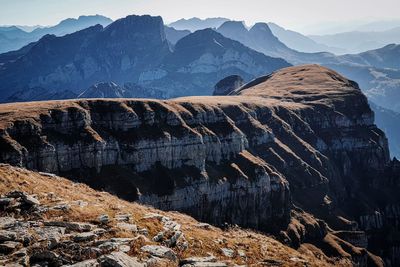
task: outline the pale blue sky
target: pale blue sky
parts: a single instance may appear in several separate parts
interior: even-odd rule
[[[349,21],[362,21],[400,18],[400,0],[266,0],[156,0],[0,0],[0,25],[9,25],[13,24],[26,25],[52,25],[67,17],[76,17],[80,15],[101,14],[116,19],[131,14],[142,14],[161,15],[165,21],[170,22],[183,17],[188,18],[195,16],[203,18],[219,16],[239,20],[244,20],[249,24],[259,21],[272,21],[289,28],[299,30],[308,25],[313,25],[327,22],[332,23],[341,23]]]

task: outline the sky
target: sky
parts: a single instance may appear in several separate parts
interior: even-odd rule
[[[345,25],[354,25],[376,20],[400,19],[400,0],[262,0],[178,0],[0,0],[0,25],[53,25],[66,18],[87,15],[99,14],[116,19],[132,14],[142,15],[140,14],[161,15],[166,22],[171,22],[183,18],[198,17],[202,18],[211,17],[225,17],[236,20],[244,21],[249,25],[260,21],[273,22],[290,29],[311,33],[319,28],[329,27],[333,28]]]

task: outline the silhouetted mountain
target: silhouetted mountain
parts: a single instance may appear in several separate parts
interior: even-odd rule
[[[309,37],[315,41],[329,46],[338,47],[344,49],[349,53],[360,53],[369,50],[377,49],[392,43],[400,43],[400,27],[380,32],[370,31],[372,32],[363,32],[359,31],[347,32],[330,35],[314,35]]]
[[[316,42],[310,38],[297,32],[290,30],[284,28],[274,23],[268,23],[268,25],[274,35],[282,42],[289,47],[296,50],[300,52],[314,53],[315,52],[329,52],[337,54],[341,54],[345,52],[345,50],[338,48],[330,47]]]
[[[148,88],[144,88],[136,84],[128,83],[123,86],[118,85],[113,82],[102,82],[100,83],[96,83],[80,94],[79,94],[77,98],[165,98],[164,94],[161,91]]]
[[[374,50],[364,52],[359,54],[353,55],[344,55],[342,58],[353,63],[380,68],[385,68],[400,69],[400,45],[391,44],[382,48]]]
[[[202,19],[194,17],[195,18],[185,19],[181,19],[175,22],[170,23],[168,26],[172,27],[178,30],[188,30],[192,32],[208,28],[217,28],[225,22],[229,20],[230,19],[222,18],[210,18]]]
[[[37,87],[35,88],[31,88],[27,90],[22,90],[15,93],[6,99],[6,102],[24,102],[33,101],[52,100],[56,100],[73,99],[77,97],[77,94],[69,90],[54,90]]]
[[[373,31],[377,32],[382,31],[392,30],[391,29],[400,27],[400,20],[398,19],[394,19],[390,20],[387,20],[375,21],[364,24],[357,27],[356,30],[359,31],[369,32]]]
[[[334,56],[334,54],[325,52],[317,53],[302,53],[288,47],[273,35],[267,24],[263,23],[257,23],[248,31],[242,22],[230,22],[225,23],[216,30],[229,38],[237,40],[251,48],[270,56],[283,58],[293,65],[313,63],[324,65],[337,71],[360,84],[360,86],[373,102],[383,107],[392,109],[400,112],[400,103],[396,100],[400,98],[400,70],[397,69],[399,64],[398,58],[400,58],[399,46],[391,45],[384,48],[355,55]]]
[[[188,35],[191,33],[189,30],[176,30],[175,28],[166,26],[164,27],[167,40],[173,45],[175,45],[179,40]]]
[[[270,56],[283,58],[292,64],[316,63],[320,64],[325,63],[338,63],[334,54],[325,52],[315,53],[307,53],[299,52],[288,47],[275,36],[274,36],[267,23],[257,23],[248,30],[244,25],[243,22],[228,21],[221,25],[217,30],[220,33],[227,37],[238,41],[255,50]]]
[[[4,27],[0,27],[0,53],[1,53],[18,49],[30,43],[38,40],[45,35],[49,34],[53,34],[59,36],[75,32],[97,24],[101,25],[106,26],[112,22],[112,20],[103,16],[96,15],[94,16],[81,16],[77,19],[67,19],[62,21],[58,24],[54,26],[49,27],[37,28],[31,32],[27,32],[22,30],[16,26]]]
[[[236,74],[240,75],[247,80],[259,75],[269,73],[280,68],[291,65],[284,60],[269,57],[257,52],[210,29],[195,32],[179,40],[172,52],[165,35],[163,22],[161,17],[142,16],[129,16],[115,22],[104,28],[98,25],[61,37],[47,35],[37,42],[12,53],[0,55],[0,59],[8,59],[0,68],[0,96],[3,101],[17,91],[39,88],[59,91],[70,90],[78,94],[95,83],[106,81],[114,81],[118,84],[133,83],[152,90],[164,92],[167,97],[198,94],[208,95],[212,93],[214,84],[219,80],[229,75]]]
[[[43,36],[47,34],[53,34],[57,36],[60,36],[71,33],[99,24],[103,26],[106,26],[113,22],[112,20],[106,17],[99,15],[95,15],[93,16],[81,16],[77,19],[73,18],[69,18],[62,21],[58,24],[54,26],[43,28],[38,28],[33,31],[32,30],[32,34],[38,36]]]

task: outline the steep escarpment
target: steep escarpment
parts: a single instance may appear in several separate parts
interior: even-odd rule
[[[351,257],[353,261],[362,265],[380,262],[361,245],[372,248],[374,253],[384,256],[387,263],[394,254],[387,250],[382,251],[372,245],[365,245],[365,237],[361,231],[367,231],[368,240],[385,241],[375,232],[370,230],[363,221],[374,222],[376,214],[381,212],[382,203],[395,204],[397,200],[380,196],[370,197],[374,189],[386,190],[386,185],[380,183],[389,163],[389,153],[385,136],[374,124],[373,113],[357,85],[332,71],[315,65],[284,69],[246,85],[228,97],[189,97],[165,101],[125,99],[115,100],[84,100],[0,105],[1,126],[0,161],[32,169],[59,174],[84,182],[96,188],[104,189],[126,199],[153,205],[161,209],[183,211],[201,220],[216,224],[230,223],[274,233],[292,246],[301,247],[304,242],[311,243],[334,257]],[[392,227],[391,221],[383,219],[380,230]]]

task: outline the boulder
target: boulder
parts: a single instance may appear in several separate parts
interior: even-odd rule
[[[86,223],[75,222],[55,221],[47,221],[49,222],[44,222],[44,225],[47,226],[51,226],[64,227],[69,230],[72,231],[87,232],[92,230],[96,228],[96,226],[92,224]]]
[[[0,253],[3,254],[9,254],[11,253],[22,246],[22,244],[18,242],[11,241],[7,241],[5,242],[0,244]]]
[[[72,265],[67,265],[64,267],[95,267],[99,266],[99,265],[98,261],[94,259],[89,259],[91,260],[87,260],[80,262],[76,263]]]
[[[164,246],[152,245],[148,245],[144,246],[140,249],[144,252],[146,252],[153,256],[161,258],[165,258],[171,260],[171,261],[175,261],[177,260],[177,256],[173,250]]]
[[[83,232],[85,233],[80,233],[72,237],[75,242],[86,242],[95,240],[97,237],[97,235],[95,233],[91,232]]]
[[[16,219],[15,219],[11,217],[0,217],[0,229],[6,229],[10,228],[14,226],[16,222]]]
[[[117,227],[123,230],[131,232],[136,233],[138,229],[137,230],[137,225],[133,224],[125,223],[126,222],[122,222],[117,224]]]
[[[100,266],[105,267],[143,267],[146,266],[142,263],[138,262],[137,258],[134,258],[129,256],[125,253],[121,252],[114,252],[110,254],[102,256],[99,260],[100,264]]]
[[[0,230],[0,242],[9,241],[15,241],[17,237],[17,234],[15,232],[4,230]]]

